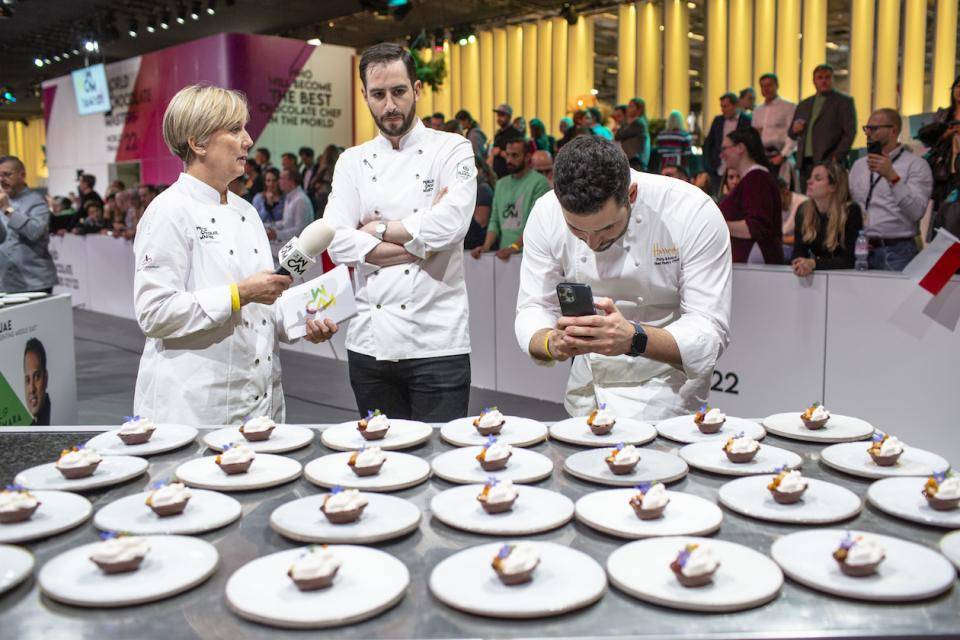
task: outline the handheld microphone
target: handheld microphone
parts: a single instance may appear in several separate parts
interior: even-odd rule
[[[316,220],[307,226],[300,235],[289,240],[278,252],[278,258],[280,265],[274,272],[278,275],[290,275],[303,276],[310,266],[316,262],[315,258],[328,248],[334,238],[335,230],[322,220]]]

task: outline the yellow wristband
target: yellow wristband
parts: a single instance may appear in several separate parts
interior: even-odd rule
[[[231,303],[232,311],[237,311],[241,308],[239,291],[238,286],[235,282],[230,285]]]
[[[515,249],[513,250],[520,251],[521,249],[521,247],[518,242],[514,242],[514,243],[510,245],[510,248]]]
[[[544,346],[544,351],[549,361],[556,360],[553,356],[550,351],[549,344],[549,339],[551,334],[549,330],[545,337]]]

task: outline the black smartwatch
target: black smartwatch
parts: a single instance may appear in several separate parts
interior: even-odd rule
[[[639,323],[632,322],[629,324],[633,325],[635,331],[631,343],[631,348],[627,355],[633,357],[637,357],[644,354],[647,346],[648,338],[647,334],[643,328]]]

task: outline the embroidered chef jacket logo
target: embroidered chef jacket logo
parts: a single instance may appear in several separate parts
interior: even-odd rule
[[[199,240],[203,241],[206,240],[216,240],[219,234],[219,230],[211,230],[197,224],[196,228],[199,235]]]
[[[434,190],[435,184],[435,180],[431,178],[423,179],[423,193],[430,193]]]
[[[149,254],[144,254],[144,256],[137,268],[138,271],[146,269],[151,268],[151,264],[153,260]]]
[[[472,160],[470,161],[463,161],[458,164],[456,172],[456,178],[460,181],[465,182],[475,177],[476,166]]]
[[[306,304],[306,312],[311,315],[336,305],[336,300],[335,295],[329,294],[325,286],[310,289],[311,300]]]
[[[654,258],[654,265],[659,266],[679,262],[678,249],[676,245],[665,247],[654,243],[652,251]]]

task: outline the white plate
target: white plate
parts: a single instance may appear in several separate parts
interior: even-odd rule
[[[570,499],[556,492],[534,487],[516,486],[518,497],[510,511],[498,514],[487,514],[476,499],[485,485],[474,484],[449,489],[438,494],[431,501],[430,510],[438,520],[449,526],[478,534],[505,536],[518,536],[529,535],[558,528],[570,521],[573,516],[574,506]]]
[[[683,610],[717,612],[731,612],[757,607],[776,598],[783,583],[783,574],[778,566],[766,556],[743,545],[716,539],[697,537],[668,537],[636,541],[620,547],[609,556],[606,567],[612,584],[628,594],[646,602]],[[689,588],[680,584],[670,566],[684,546],[691,543],[709,546],[720,563],[711,583],[703,587]]]
[[[301,592],[287,575],[288,568],[306,549],[298,548],[274,553],[254,560],[244,565],[229,578],[226,587],[227,604],[241,617],[264,624],[288,628],[319,628],[350,624],[371,618],[391,608],[403,598],[410,581],[409,571],[401,561],[382,551],[366,547],[347,545],[329,547],[343,562],[330,588]]]
[[[478,615],[502,618],[535,618],[553,616],[584,607],[600,599],[606,591],[606,576],[601,566],[586,554],[563,545],[546,542],[532,542],[539,552],[540,562],[530,582],[513,586],[503,585],[490,565],[501,547],[501,543],[486,544],[470,548],[447,557],[435,567],[429,578],[430,592],[439,600],[450,607]]]
[[[616,475],[611,472],[605,460],[609,453],[607,449],[593,449],[572,454],[564,460],[564,468],[569,474],[584,480],[612,486],[633,486],[643,482],[658,482],[669,483],[680,479],[688,473],[688,465],[677,455],[651,449],[639,449],[640,460],[632,473],[623,475]]]
[[[184,536],[148,536],[144,539],[151,548],[137,571],[110,575],[105,574],[88,558],[99,542],[76,547],[49,560],[38,573],[38,580],[41,591],[50,598],[72,605],[87,607],[122,607],[161,600],[186,591],[202,583],[215,572],[219,561],[219,554],[213,545],[201,539]]]
[[[651,425],[645,422],[624,418],[618,418],[612,430],[608,434],[599,436],[593,434],[586,422],[586,417],[575,417],[555,423],[549,429],[550,436],[559,441],[571,444],[593,447],[611,447],[621,442],[626,444],[643,445],[655,439],[658,431]]]
[[[18,585],[30,575],[33,569],[35,562],[33,555],[29,552],[19,547],[10,545],[0,545],[0,595]]]
[[[836,444],[823,449],[820,454],[822,462],[832,468],[854,475],[874,479],[897,476],[929,476],[936,472],[949,470],[949,463],[939,455],[907,445],[897,463],[893,466],[885,467],[876,464],[867,451],[869,444],[864,442],[852,442],[850,443]]]
[[[103,456],[102,460],[93,475],[84,478],[69,480],[64,478],[53,462],[30,468],[17,474],[14,482],[32,490],[51,490],[84,491],[123,483],[144,473],[148,467],[148,461],[142,458],[129,456]]]
[[[853,535],[867,535],[878,541],[885,549],[886,556],[874,576],[858,578],[844,575],[832,555],[848,531],[843,529],[813,529],[782,536],[772,544],[771,554],[787,576],[808,587],[834,595],[861,600],[892,602],[903,602],[930,598],[949,589],[956,578],[956,571],[947,559],[935,551],[915,543],[883,535],[859,531],[849,531]]]
[[[384,450],[398,450],[414,447],[428,441],[432,435],[434,429],[429,425],[423,422],[399,419],[390,419],[390,427],[383,439],[372,441],[366,441],[357,429],[358,422],[354,421],[340,424],[325,429],[321,434],[321,442],[329,448],[340,451],[350,451],[357,450],[364,446],[378,446]]]
[[[9,524],[0,524],[0,543],[20,543],[49,536],[69,530],[85,522],[92,514],[92,505],[87,499],[74,493],[58,491],[33,491],[33,495],[41,503],[30,519],[19,523]]]
[[[664,420],[657,423],[656,429],[659,434],[665,438],[682,443],[692,443],[710,441],[724,441],[728,438],[740,432],[756,440],[762,440],[766,434],[765,429],[756,422],[741,418],[728,416],[725,422],[719,431],[713,434],[705,434],[700,431],[694,421],[694,415],[685,415]]]
[[[299,449],[308,445],[313,440],[314,434],[312,429],[302,426],[279,424],[267,440],[255,442],[248,442],[239,431],[239,427],[226,427],[206,434],[203,439],[204,444],[209,448],[215,451],[222,451],[226,445],[237,442],[258,453],[282,453]]]
[[[641,520],[629,504],[629,500],[638,492],[634,489],[612,489],[589,493],[576,502],[576,516],[579,521],[602,532],[619,537],[635,539],[664,536],[691,535],[707,535],[717,530],[722,523],[723,513],[714,503],[691,494],[668,490],[667,495],[670,499],[662,517],[655,520]]]
[[[500,442],[517,447],[524,447],[534,445],[547,439],[548,433],[547,427],[538,421],[515,416],[504,416],[505,420],[501,433],[497,437]],[[452,421],[442,426],[440,432],[442,439],[455,446],[464,447],[483,445],[487,440],[488,436],[481,436],[473,425],[474,416]]]
[[[24,303],[28,302],[32,299],[26,295],[14,294],[8,294],[3,297],[2,301],[6,305],[10,305]]]
[[[340,543],[369,544],[402,536],[416,529],[421,519],[420,510],[412,503],[404,499],[375,493],[363,493],[368,503],[357,522],[345,524],[331,524],[320,509],[328,494],[314,495],[288,502],[275,509],[270,516],[270,526],[281,535],[300,542],[317,543]]]
[[[448,451],[434,458],[432,462],[433,472],[439,477],[450,482],[462,484],[485,483],[490,476],[501,480],[508,479],[515,483],[530,483],[539,481],[550,476],[553,469],[553,461],[543,454],[523,449],[514,448],[505,469],[497,471],[484,471],[476,459],[483,447],[467,447]]]
[[[400,490],[417,485],[427,480],[430,475],[430,465],[419,457],[397,452],[390,452],[384,455],[386,459],[378,474],[364,477],[357,476],[349,467],[347,463],[352,454],[347,452],[323,456],[308,463],[303,470],[307,480],[319,486],[330,488],[338,485],[345,488],[354,488],[366,491],[388,492]]]
[[[940,541],[939,545],[942,553],[960,570],[960,531],[955,531],[945,535]]]
[[[267,454],[257,454],[247,473],[228,475],[214,461],[215,456],[206,456],[183,463],[176,470],[176,477],[191,487],[221,491],[242,491],[268,488],[289,482],[299,477],[301,472],[301,465],[298,461],[282,456]]]
[[[809,486],[798,503],[784,505],[777,503],[767,488],[773,477],[772,475],[760,475],[740,478],[726,483],[719,488],[718,497],[720,504],[738,513],[758,519],[776,522],[807,525],[832,523],[854,517],[861,511],[863,506],[861,498],[849,490],[838,485],[820,480],[804,477]]]
[[[112,430],[98,435],[89,440],[85,446],[92,448],[102,455],[128,455],[147,456],[171,451],[190,444],[195,440],[198,433],[197,429],[191,426],[171,424],[159,424],[148,442],[137,445],[125,445],[117,435],[119,429]]]
[[[27,300],[31,300],[43,298],[51,295],[45,292],[39,291],[37,292],[23,292],[14,294],[10,294],[6,293],[2,294],[3,298],[5,299],[9,297],[26,298]]]
[[[144,503],[149,493],[145,492],[122,498],[107,505],[99,510],[94,519],[94,525],[101,530],[112,531],[121,531],[139,535],[182,534],[199,534],[225,526],[239,518],[242,511],[240,503],[233,498],[215,491],[191,489],[192,496],[183,512],[177,515],[162,517],[158,516]]]
[[[815,430],[806,429],[800,417],[801,411],[776,414],[763,419],[762,423],[770,433],[786,438],[810,442],[833,443],[858,441],[870,438],[875,428],[866,421],[853,417],[836,414],[832,414],[829,420],[823,428]]]
[[[960,508],[949,511],[939,511],[930,507],[922,492],[926,479],[922,477],[891,477],[873,482],[868,489],[867,498],[870,503],[880,510],[897,517],[927,525],[960,530]]]
[[[801,457],[793,452],[766,444],[761,444],[760,449],[752,461],[744,463],[734,463],[729,460],[722,448],[723,444],[717,441],[690,444],[683,447],[679,450],[679,455],[691,466],[697,469],[717,474],[739,476],[774,473],[781,465],[793,469],[799,467],[802,462]]]

